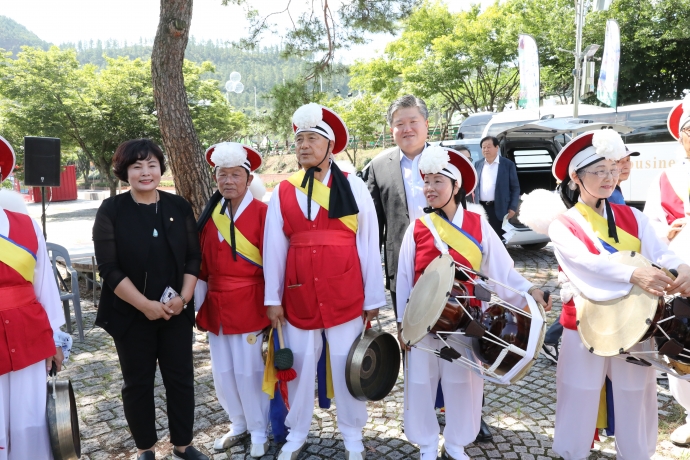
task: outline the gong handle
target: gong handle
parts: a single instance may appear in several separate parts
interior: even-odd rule
[[[281,349],[283,349],[285,348],[284,343],[282,327],[282,325],[279,321],[278,323],[277,332],[278,332],[279,344]]]

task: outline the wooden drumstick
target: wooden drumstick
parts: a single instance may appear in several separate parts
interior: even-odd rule
[[[281,349],[285,349],[284,342],[282,328],[282,324],[279,322],[278,321],[277,333],[278,331],[279,344]]]

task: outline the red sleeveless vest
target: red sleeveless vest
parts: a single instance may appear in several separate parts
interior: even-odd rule
[[[314,221],[308,220],[304,215],[297,200],[296,193],[302,193],[286,180],[281,182],[279,190],[281,213],[284,221],[283,230],[290,243],[287,256],[283,304],[287,320],[298,329],[310,330],[333,327],[350,321],[362,314],[364,301],[364,289],[360,261],[356,244],[356,234],[338,219],[328,218],[328,211],[321,207],[318,212]]]
[[[52,329],[46,311],[36,298],[33,285],[12,268],[4,263],[0,262],[0,375],[20,370],[56,354]],[[9,221],[9,229],[8,239],[22,246],[35,255],[38,250],[38,242],[31,218],[23,214],[5,211]],[[45,280],[46,283],[54,280]]]
[[[264,303],[264,281],[262,268],[238,256],[236,262],[232,256],[232,251],[228,242],[219,240],[216,226],[213,220],[209,219],[201,233],[202,263],[199,279],[208,282],[208,292],[206,298],[199,311],[196,320],[202,328],[218,336],[222,325],[223,334],[239,334],[259,331],[270,324]],[[264,228],[268,206],[255,198],[242,213],[235,223],[237,229],[263,254]]]

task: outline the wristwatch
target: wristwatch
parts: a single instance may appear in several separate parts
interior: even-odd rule
[[[183,309],[186,309],[187,307],[187,302],[185,298],[180,294],[177,295],[181,298],[181,299],[183,303]]]
[[[532,295],[533,291],[534,291],[540,288],[536,287],[538,286],[533,285],[528,289],[527,293],[530,295]]]

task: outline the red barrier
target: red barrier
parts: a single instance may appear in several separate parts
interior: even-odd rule
[[[50,202],[65,201],[71,201],[77,199],[76,167],[73,165],[63,167],[60,177],[60,187],[46,187],[46,200]],[[33,202],[37,203],[41,202],[41,187],[32,187],[31,191],[33,198]]]

